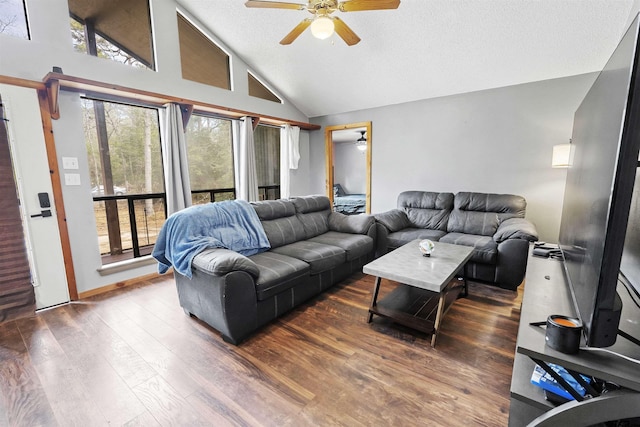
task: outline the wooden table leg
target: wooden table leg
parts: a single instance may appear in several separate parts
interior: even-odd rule
[[[374,285],[373,293],[369,311],[367,323],[371,323],[373,316],[373,310],[376,304],[378,294],[380,286],[381,281],[381,277],[376,277]]]
[[[446,291],[444,290],[440,294],[436,316],[434,324],[434,328],[431,339],[431,346],[434,347],[436,342],[437,334],[439,331],[439,327],[442,320],[443,315],[446,296]]]
[[[463,280],[464,286],[462,295],[464,296],[462,297],[467,297],[468,295],[468,262],[464,264],[463,271]]]

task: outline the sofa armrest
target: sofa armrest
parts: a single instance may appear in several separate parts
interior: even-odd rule
[[[388,244],[389,240],[388,235],[389,237],[389,232],[388,228],[381,223],[376,222],[376,240],[375,238],[376,245],[376,249],[375,258],[379,257],[389,252]]]
[[[399,209],[392,209],[392,210],[374,215],[375,219],[377,223],[381,224],[387,228],[389,232],[395,232],[412,226],[412,224],[405,212]]]
[[[521,284],[524,279],[527,265],[529,247],[530,243],[524,239],[512,238],[514,239],[508,239],[498,244],[498,264],[496,265],[495,282],[504,288],[514,290]]]
[[[347,215],[337,212],[331,212],[329,216],[329,229],[332,231],[355,234],[368,234],[371,227],[376,223],[372,215]]]
[[[248,336],[259,326],[257,314],[257,298],[254,279],[246,272],[236,271],[220,276],[201,271],[195,268],[191,279],[174,272],[177,289],[180,304],[187,313],[196,317],[221,332],[224,340],[233,344],[237,345]]]
[[[254,278],[259,277],[259,270],[257,265],[251,260],[245,256],[231,250],[219,248],[207,249],[195,256],[192,262],[193,267],[203,272],[219,276],[236,271],[242,271],[248,273]]]
[[[496,243],[500,243],[510,239],[521,239],[530,241],[534,241],[538,240],[538,235],[537,230],[534,224],[528,220],[523,218],[511,218],[501,222],[494,235],[493,238]]]

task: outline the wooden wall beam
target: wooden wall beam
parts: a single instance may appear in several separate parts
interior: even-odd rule
[[[254,113],[236,109],[163,94],[117,85],[96,81],[55,72],[49,72],[42,81],[46,84],[51,80],[59,80],[61,89],[85,93],[95,93],[113,96],[131,100],[140,100],[149,103],[155,103],[160,105],[173,102],[185,105],[192,105],[195,112],[211,113],[226,117],[233,119],[238,119],[245,116],[260,117],[261,122],[279,126],[289,123],[292,126],[297,126],[305,130],[319,130],[321,127],[319,125],[303,122],[289,120],[272,116],[258,115]]]
[[[182,116],[183,126],[183,130],[185,133],[190,119],[192,115],[194,108],[195,107],[191,104],[180,104],[180,108]]]

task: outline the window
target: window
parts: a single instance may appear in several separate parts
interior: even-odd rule
[[[256,163],[259,191],[261,200],[274,200],[280,198],[280,128],[259,125],[254,132],[254,139]]]
[[[234,171],[231,120],[192,115],[185,133],[187,146],[187,154],[189,166],[189,174],[192,192],[192,204],[201,204],[216,201],[235,199],[234,178]]]
[[[81,52],[142,68],[154,69],[154,63],[151,25],[148,0],[96,0],[89,2],[82,0],[68,0],[72,38],[75,51]]]
[[[250,73],[248,73],[248,89],[249,95],[271,101],[281,103],[282,101],[271,91],[256,78]]]
[[[0,34],[4,34],[25,39],[30,39],[28,24],[24,0],[0,0]]]
[[[177,12],[178,26],[182,75],[184,79],[193,81],[217,87],[230,90],[231,88],[229,57],[224,51],[217,46],[204,34],[184,17]]]
[[[104,264],[150,254],[158,233],[166,218],[163,174],[157,109],[134,106],[83,98],[83,122],[90,175],[99,243]]]

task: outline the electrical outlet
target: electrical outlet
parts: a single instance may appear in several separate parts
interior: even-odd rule
[[[81,185],[80,174],[64,174],[65,181],[65,185],[70,186],[79,186]]]
[[[63,169],[79,169],[78,161],[78,157],[62,157]]]

